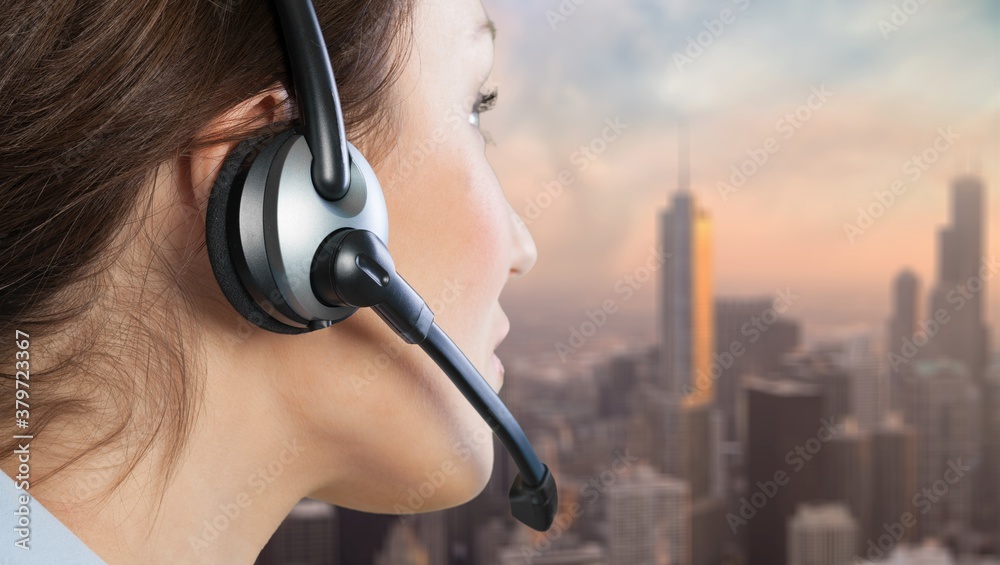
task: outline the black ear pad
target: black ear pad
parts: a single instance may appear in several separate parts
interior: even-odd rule
[[[227,156],[221,168],[209,199],[206,216],[206,246],[213,271],[221,290],[235,310],[243,317],[262,329],[281,334],[298,334],[310,332],[312,328],[301,328],[288,325],[274,318],[258,304],[247,290],[235,267],[233,256],[233,248],[229,233],[239,233],[233,223],[239,221],[235,208],[250,164],[258,152],[270,142],[280,143],[293,133],[288,131],[275,138],[259,137],[243,141]]]

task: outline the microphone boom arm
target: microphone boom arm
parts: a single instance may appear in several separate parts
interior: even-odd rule
[[[509,492],[512,516],[537,531],[547,531],[552,525],[558,506],[557,489],[553,475],[539,459],[522,429],[496,393],[459,348],[433,320],[434,315],[420,296],[396,271],[390,254],[384,243],[373,232],[357,229],[343,229],[329,236],[317,252],[312,269],[312,285],[317,297],[332,306],[370,307],[408,344],[417,344],[442,369],[497,435],[520,470]]]

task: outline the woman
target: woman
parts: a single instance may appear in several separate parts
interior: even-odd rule
[[[120,0],[16,2],[0,18],[2,41],[0,169],[0,309],[3,406],[16,404],[18,351],[30,351],[29,429],[18,429],[14,418],[4,416],[0,455],[7,497],[14,483],[29,482],[31,518],[51,536],[31,538],[32,550],[13,549],[15,562],[33,562],[58,543],[60,562],[84,562],[95,555],[107,563],[251,563],[296,501],[308,496],[367,512],[428,512],[465,503],[483,489],[492,472],[492,431],[438,368],[415,347],[407,347],[371,310],[324,330],[292,337],[262,331],[236,315],[215,282],[205,248],[205,209],[219,166],[240,140],[284,129],[297,115],[273,7],[265,0],[154,0],[142,3]],[[492,106],[497,93],[483,88],[493,63],[493,28],[478,0],[315,2],[330,51],[351,140],[370,159],[384,187],[392,235],[389,245],[398,270],[427,300],[440,323],[497,391],[504,373],[492,353],[509,328],[497,299],[506,281],[529,270],[537,257],[533,242],[506,200],[485,155],[478,115]],[[448,479],[415,502],[411,491],[436,471]],[[30,477],[20,479],[19,442],[30,431]],[[4,515],[16,501],[3,500]]]

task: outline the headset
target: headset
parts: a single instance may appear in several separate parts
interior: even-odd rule
[[[213,272],[227,300],[241,316],[260,328],[282,334],[298,334],[324,329],[351,316],[357,309],[369,307],[409,345],[418,345],[447,375],[498,436],[520,471],[509,491],[511,514],[518,520],[539,532],[550,529],[559,503],[553,474],[539,459],[520,426],[477,369],[434,320],[434,315],[414,289],[397,273],[386,245],[389,233],[387,208],[378,179],[363,155],[347,139],[332,67],[312,0],[275,0],[302,123],[269,138],[242,141],[226,158],[210,195],[206,221],[206,244]]]

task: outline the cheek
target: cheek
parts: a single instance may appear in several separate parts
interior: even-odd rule
[[[505,211],[507,206],[494,174],[485,158],[457,149],[442,148],[426,158],[404,184],[386,187],[386,197],[390,218],[390,247],[399,271],[428,302],[442,326],[452,328],[457,333],[486,336],[491,329],[489,317],[507,277],[511,241]],[[471,346],[488,344],[466,343]]]
[[[496,177],[483,152],[482,143],[470,126],[448,127],[443,143],[431,142],[439,125],[432,122],[438,112],[413,112],[391,153],[376,169],[383,186],[389,217],[389,248],[399,273],[427,301],[438,323],[482,372],[490,367],[499,295],[508,277],[513,240],[508,206]],[[381,445],[387,448],[373,452],[359,448],[368,458],[363,467],[380,471],[392,484],[414,486],[427,479],[427,473],[445,473],[448,483],[437,489],[425,508],[455,505],[477,494],[490,476],[493,458],[493,432],[439,367],[414,346],[384,370],[355,408],[361,417],[381,424],[366,432],[364,445]],[[371,336],[396,337],[379,322],[372,321]],[[354,350],[359,357],[353,361],[364,366],[371,343]]]

